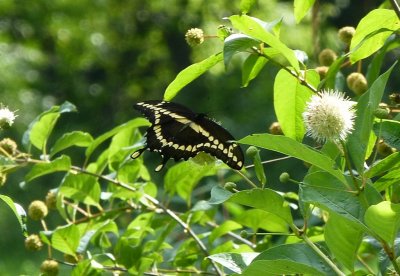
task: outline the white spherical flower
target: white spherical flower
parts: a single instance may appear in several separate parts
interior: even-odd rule
[[[6,107],[2,106],[0,106],[0,129],[9,127],[13,124],[16,117],[16,115]]]
[[[335,142],[344,141],[348,135],[353,129],[355,114],[354,108],[355,102],[351,101],[345,97],[344,93],[332,90],[325,90],[311,97],[311,99],[307,104],[306,109],[303,116],[307,131],[307,135],[320,142],[331,141]]]

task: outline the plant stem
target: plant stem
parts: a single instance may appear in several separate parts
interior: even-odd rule
[[[359,186],[358,186],[356,177],[354,176],[353,171],[350,160],[345,143],[342,141],[340,141],[340,142],[342,146],[345,160],[347,167],[349,171],[349,173],[353,181],[354,185],[358,192],[360,192],[361,191]]]
[[[162,205],[157,199],[150,196],[151,195],[143,194],[143,197],[148,201],[162,210],[179,224],[196,242],[201,250],[206,256],[210,255],[205,245],[200,239],[193,231],[188,224],[187,224],[182,220],[171,210]],[[81,168],[76,166],[72,166],[71,169],[73,170],[100,178],[130,191],[136,192],[138,190],[124,183],[114,179],[101,175],[87,171]],[[224,275],[223,271],[221,271],[217,264],[212,260],[210,258],[210,261],[215,270],[218,275]]]
[[[235,170],[235,172],[239,174],[242,178],[254,188],[260,188],[257,185],[252,182],[249,178],[244,175],[241,171]]]
[[[321,257],[334,271],[335,271],[337,275],[344,276],[346,275],[329,259],[314,243],[304,234],[300,237]]]
[[[390,2],[399,19],[400,19],[400,7],[396,0],[390,0]]]

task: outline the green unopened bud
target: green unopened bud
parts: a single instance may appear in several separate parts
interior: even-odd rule
[[[374,111],[374,116],[380,119],[387,119],[389,116],[390,111],[386,110],[388,109],[383,108],[379,108]]]
[[[48,209],[46,205],[43,201],[37,200],[36,200],[32,202],[31,203],[28,208],[28,214],[31,219],[36,220],[40,220],[47,216],[48,212]]]
[[[350,44],[353,37],[355,33],[355,28],[350,26],[346,26],[340,29],[339,28],[338,35],[339,39],[343,42],[347,44]]]
[[[360,95],[367,91],[368,87],[367,81],[364,75],[360,73],[356,72],[352,72],[347,78],[346,81],[349,88],[351,90],[357,95]]]
[[[231,182],[227,182],[226,184],[225,182],[224,189],[232,192],[236,192],[235,190],[237,186],[235,183]]]
[[[243,238],[247,238],[248,236],[248,232],[246,230],[242,230],[240,233],[240,236]]]
[[[283,135],[283,132],[279,123],[280,122],[274,122],[270,125],[269,130],[269,132],[274,135]]]
[[[257,154],[259,150],[254,146],[250,146],[246,151],[246,155],[251,158],[255,158],[253,157]]]
[[[55,209],[57,208],[56,203],[57,205],[57,194],[55,192],[49,191],[47,194],[45,199],[46,205],[48,208],[49,209]]]
[[[194,46],[202,44],[204,41],[204,33],[202,29],[196,28],[192,28],[187,31],[185,35],[185,39],[188,44],[193,47]]]
[[[325,49],[321,51],[318,57],[319,61],[320,64],[324,66],[330,66],[337,58],[337,54],[331,49]]]
[[[45,260],[41,265],[40,267],[40,271],[46,276],[54,276],[58,275],[59,271],[59,265],[57,261],[51,260]]]
[[[41,249],[43,245],[43,244],[39,236],[35,234],[33,234],[29,236],[25,239],[25,248],[32,251],[37,251]]]
[[[320,67],[316,67],[315,69],[319,75],[320,77],[320,79],[324,79],[326,76],[329,69],[329,67],[325,66],[318,66]]]
[[[79,254],[77,254],[77,256],[70,255],[68,254],[64,254],[64,260],[69,263],[75,264],[79,262],[81,260],[83,260],[83,255]]]
[[[290,179],[290,175],[286,172],[285,172],[283,173],[279,176],[279,179],[282,184],[283,183],[287,183]]]

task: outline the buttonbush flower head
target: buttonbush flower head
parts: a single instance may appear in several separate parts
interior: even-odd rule
[[[194,46],[202,44],[204,41],[204,33],[202,29],[196,28],[192,28],[187,31],[185,35],[186,42],[191,46],[194,47]]]
[[[4,106],[0,104],[0,129],[9,127],[13,124],[16,117],[15,113],[9,110],[9,108]]]
[[[313,95],[311,99],[307,104],[305,112],[303,113],[303,117],[307,131],[307,135],[319,142],[331,141],[336,142],[344,141],[348,135],[353,129],[355,115],[353,107],[355,103],[346,98],[344,94],[340,92],[332,90],[321,91],[318,95]]]

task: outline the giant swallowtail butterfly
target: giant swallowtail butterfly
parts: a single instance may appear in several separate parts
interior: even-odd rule
[[[195,156],[202,151],[212,155],[224,162],[233,169],[240,170],[243,166],[244,159],[242,150],[230,133],[221,126],[205,115],[192,112],[191,110],[179,104],[165,101],[153,100],[138,103],[134,105],[134,108],[141,112],[152,124],[146,131],[146,146],[132,154],[130,157],[134,159],[140,156],[143,151],[147,149],[160,153],[163,159],[161,164],[155,168],[156,171],[160,171],[171,157],[176,161],[182,159],[186,160],[191,157]]]

